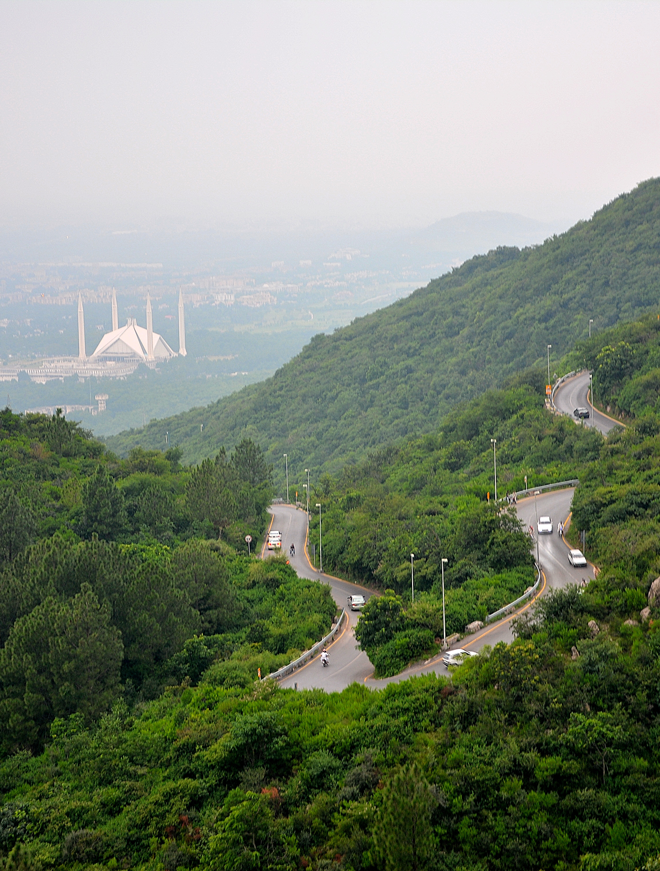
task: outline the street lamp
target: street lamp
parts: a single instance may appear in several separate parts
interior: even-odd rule
[[[283,455],[285,459],[286,482],[286,499],[287,505],[289,502],[289,489],[288,466],[288,456],[285,452]]]
[[[167,431],[166,434],[166,446],[168,443],[169,431]]]
[[[592,329],[593,319],[589,319],[589,338],[591,338],[592,333]]]
[[[411,560],[411,600],[414,604],[414,553],[411,552],[410,556]]]
[[[446,630],[445,607],[445,596],[444,573],[444,565],[449,561],[445,558],[442,558],[441,561],[442,585],[442,595],[443,617],[443,650],[445,650],[447,645],[446,642]]]
[[[306,494],[306,510],[308,521],[309,523],[309,498],[308,485],[305,483],[302,485],[305,490]]]
[[[319,550],[320,566],[319,571],[322,572],[322,507],[320,503],[316,503],[316,505],[319,509]]]
[[[494,493],[495,505],[497,502],[497,478],[496,455],[496,439],[491,438],[491,442],[493,446],[494,470]]]
[[[550,361],[549,363],[550,350],[552,347],[552,345],[548,343],[547,348],[547,384],[550,385]]]

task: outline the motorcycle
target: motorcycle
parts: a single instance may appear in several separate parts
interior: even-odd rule
[[[325,653],[321,655],[321,662],[323,667],[325,667],[329,664],[329,660],[328,655],[329,654]]]

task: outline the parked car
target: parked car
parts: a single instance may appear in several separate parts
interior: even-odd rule
[[[538,521],[537,526],[537,530],[538,534],[553,534],[553,524],[551,518],[548,516],[541,516]]]
[[[348,600],[348,604],[351,610],[354,611],[362,610],[366,602],[364,596],[357,594],[347,596]]]
[[[568,552],[568,560],[570,564],[574,567],[587,567],[587,561],[581,551],[577,549],[573,549]]]
[[[579,419],[589,418],[590,414],[589,409],[584,407],[578,407],[573,412],[574,416]]]
[[[444,664],[448,667],[458,666],[470,657],[477,656],[477,652],[458,648],[460,649],[451,650],[445,653],[442,660]]]

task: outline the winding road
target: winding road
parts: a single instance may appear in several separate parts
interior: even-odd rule
[[[573,410],[578,407],[587,407],[590,412],[590,418],[582,421],[577,424],[598,429],[605,436],[613,427],[621,424],[592,406],[589,395],[590,379],[589,372],[585,370],[566,380],[555,391],[553,399],[556,410],[574,419]]]
[[[542,574],[540,586],[535,596],[515,612],[462,639],[454,646],[477,651],[488,645],[493,646],[499,642],[510,642],[513,638],[511,623],[549,589],[560,588],[572,583],[594,579],[593,568],[590,564],[587,569],[575,569],[567,562],[568,545],[556,532],[559,521],[566,523],[569,519],[574,489],[570,488],[526,497],[518,500],[517,511],[524,526],[535,531],[539,515],[549,515],[553,521],[555,532],[551,535],[534,535]],[[373,667],[365,653],[357,648],[354,631],[360,613],[348,611],[348,621],[329,647],[330,663],[329,668],[323,668],[317,657],[280,682],[282,686],[300,689],[320,688],[329,692],[342,690],[355,681],[376,689],[426,672],[448,673],[439,654],[425,663],[418,664],[391,678],[380,680],[373,679]],[[360,592],[368,599],[374,592],[366,588],[319,572],[310,562],[307,551],[307,513],[291,505],[275,503],[270,510],[273,517],[271,528],[282,532],[282,548],[286,553],[293,542],[296,553],[289,561],[300,576],[328,584],[339,609],[346,606],[349,594]],[[573,417],[573,409],[578,406],[588,406],[589,373],[585,371],[562,383],[554,398],[556,409]],[[618,422],[597,411],[587,423],[605,434]],[[262,556],[268,555],[264,545]]]
[[[373,667],[365,653],[357,649],[354,631],[360,613],[348,611],[349,620],[329,647],[330,663],[329,668],[322,668],[318,657],[282,681],[281,686],[303,689],[321,688],[329,692],[341,690],[356,681],[374,688],[382,687],[391,682],[398,682],[414,675],[431,671],[448,674],[439,654],[426,663],[417,665],[392,678],[377,680],[373,678]],[[339,608],[345,607],[348,595],[360,591],[367,599],[373,593],[368,589],[317,571],[308,560],[305,546],[307,538],[307,514],[289,504],[272,505],[272,528],[280,530],[283,536],[283,548],[288,549],[291,543],[295,544],[296,555],[289,560],[300,576],[328,584]],[[538,536],[539,557],[543,575],[537,597],[552,587],[560,587],[594,577],[592,569],[574,569],[567,561],[568,546],[556,534]],[[520,499],[517,506],[519,515],[525,526],[536,528],[537,514],[550,514],[556,527],[560,520],[565,521],[570,513],[573,490],[568,489]],[[461,640],[457,646],[477,651],[486,645],[492,646],[501,641],[510,642],[513,638],[511,623],[513,618],[531,606],[533,599],[514,613]]]

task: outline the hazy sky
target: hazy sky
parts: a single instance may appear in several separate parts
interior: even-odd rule
[[[329,0],[282,0],[77,2],[0,0],[0,223],[87,221],[124,225],[173,218],[194,226],[215,223],[315,220],[375,225],[426,224],[464,210],[514,211],[539,219],[590,217],[594,210],[640,181],[660,173],[660,2],[560,2]]]

